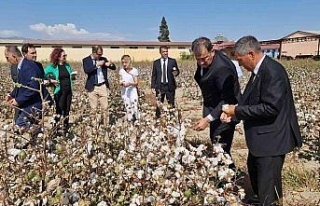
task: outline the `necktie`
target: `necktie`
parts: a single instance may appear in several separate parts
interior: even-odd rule
[[[98,70],[95,71],[97,71],[94,77],[94,84],[98,84]],[[94,66],[96,66],[97,60],[95,59],[92,61],[94,62]]]
[[[255,74],[256,73],[252,72],[249,80],[245,88],[244,93],[246,93],[249,89],[253,83],[254,82]]]
[[[253,71],[251,74],[250,80],[249,78],[250,83],[253,83],[255,78],[255,73]]]
[[[167,83],[166,72],[167,74],[166,63],[164,58],[163,60],[163,64],[162,77],[163,83]]]

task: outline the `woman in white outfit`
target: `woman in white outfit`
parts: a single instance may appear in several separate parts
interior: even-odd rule
[[[121,59],[122,67],[119,72],[120,78],[120,85],[122,86],[121,91],[121,96],[124,102],[126,109],[126,113],[128,121],[134,121],[139,118],[138,103],[138,94],[137,90],[138,80],[138,71],[137,69],[132,67],[131,64],[131,57],[128,55],[123,55]]]

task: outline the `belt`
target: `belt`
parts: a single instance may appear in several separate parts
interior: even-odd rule
[[[100,83],[94,85],[97,86],[98,86],[98,87],[102,85],[105,85],[105,82]]]

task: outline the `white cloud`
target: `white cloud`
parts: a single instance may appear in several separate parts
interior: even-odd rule
[[[30,29],[35,31],[44,33],[49,35],[50,36],[64,34],[68,34],[77,36],[78,35],[88,34],[89,32],[84,29],[77,29],[75,24],[70,23],[64,24],[56,24],[52,26],[44,24],[45,23],[37,23],[39,24],[34,24],[29,26]]]
[[[12,30],[0,30],[0,37],[10,37],[19,36],[20,33],[16,31]]]
[[[113,35],[109,33],[92,33],[82,28],[77,28],[75,24],[70,23],[62,24],[47,25],[43,23],[37,23],[39,24],[34,24],[29,26],[30,29],[34,31],[48,35],[50,38],[57,39],[85,39],[90,40],[88,39],[95,40],[122,40],[126,39],[123,36],[119,35]]]

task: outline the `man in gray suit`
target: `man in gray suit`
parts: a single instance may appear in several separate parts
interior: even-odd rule
[[[257,196],[261,205],[275,205],[282,204],[282,191],[281,172],[286,154],[294,150],[294,147],[302,147],[302,140],[298,124],[290,83],[285,68],[278,62],[263,54],[259,43],[255,37],[251,36],[245,36],[236,42],[235,47],[235,56],[239,63],[247,70],[251,72],[251,77],[239,102],[239,105],[226,105],[222,107],[224,112],[221,116],[221,121],[228,122],[233,117],[244,122],[246,141],[249,151],[247,162],[248,170],[253,190]]]

